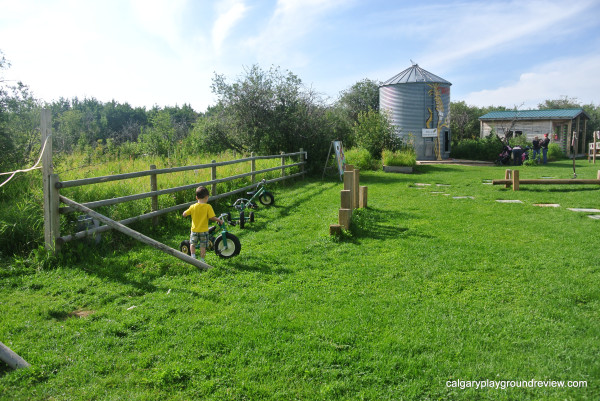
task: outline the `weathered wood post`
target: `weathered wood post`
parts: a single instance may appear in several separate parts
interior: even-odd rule
[[[353,186],[353,206],[355,209],[359,207],[359,189],[360,185],[359,184],[360,170],[356,168],[354,169]]]
[[[300,167],[300,172],[302,173],[303,177],[304,180],[305,176],[305,164],[304,166],[305,158],[305,154],[302,147],[299,151],[300,153],[300,155],[299,162],[302,163]]]
[[[512,179],[513,191],[518,191],[519,189],[519,170],[514,170],[512,173]]]
[[[282,178],[285,177],[286,173],[285,172],[285,159],[284,152],[280,152],[281,156],[281,170],[282,170],[281,174]]]
[[[157,175],[153,173],[150,177],[150,183],[151,191],[154,192],[158,190],[157,185]],[[158,195],[157,197],[156,195],[151,197],[151,211],[154,212],[158,210]],[[154,226],[158,225],[158,216],[156,216],[152,218],[152,223]],[[150,165],[150,170],[156,170],[156,165]]]
[[[511,170],[509,169],[508,168],[505,172],[505,180],[510,180],[511,178]],[[505,184],[505,188],[509,188],[511,184],[507,183]]]
[[[51,119],[51,110],[42,108],[40,123],[42,146],[43,151],[42,158],[43,192],[44,208],[44,243],[47,250],[55,252],[59,250],[56,238],[60,237],[60,222],[59,207],[58,190],[55,185],[59,180],[58,176],[54,174],[52,155],[53,151],[52,144]]]
[[[340,191],[341,205],[338,215],[338,224],[345,229],[349,229],[352,213],[352,193],[349,189]]]
[[[211,181],[213,181],[217,179],[217,172],[215,162],[216,164],[216,160],[212,160],[211,162],[213,165],[211,168]],[[216,196],[217,194],[217,185],[218,184],[214,183],[211,186],[211,196]]]
[[[359,208],[366,208],[367,206],[368,191],[368,187],[366,186],[360,186],[359,189]]]
[[[252,151],[250,155],[252,159],[251,162],[251,173],[254,173],[256,170],[256,162],[254,158],[255,154]],[[256,181],[256,174],[252,174],[251,177],[251,181],[253,185]]]
[[[354,188],[354,169],[353,165],[347,165],[349,164],[345,165],[345,170],[343,176],[343,180],[344,190],[347,190],[352,192]],[[352,202],[352,204],[350,208],[351,210],[355,208],[354,201],[354,196],[355,195],[351,194]]]

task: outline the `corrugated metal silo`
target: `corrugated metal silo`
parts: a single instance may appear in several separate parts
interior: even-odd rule
[[[451,83],[425,70],[415,64],[386,81],[379,87],[380,101],[380,110],[388,112],[393,124],[398,128],[400,136],[407,140],[410,133],[413,138],[418,160],[430,160],[448,158],[450,151],[450,89]]]

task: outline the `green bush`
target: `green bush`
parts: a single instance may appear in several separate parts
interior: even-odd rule
[[[363,148],[353,148],[345,150],[345,155],[346,163],[352,165],[357,168],[361,170],[378,170],[381,166],[379,161],[373,157],[367,149]]]
[[[384,150],[382,153],[382,160],[384,165],[389,166],[403,166],[412,167],[416,166],[416,155],[414,149],[404,149],[399,151],[394,152],[389,150]]]
[[[552,160],[553,161],[563,159],[566,157],[564,153],[558,144],[554,143],[550,143],[548,149],[548,155],[547,153],[548,160]]]
[[[451,145],[452,147],[450,157],[455,158],[472,160],[495,161],[501,152],[504,145],[502,141],[495,135],[491,135],[482,139],[465,139]]]

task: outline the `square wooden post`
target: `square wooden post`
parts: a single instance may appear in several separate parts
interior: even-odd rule
[[[354,170],[353,166],[349,165],[346,165],[346,169],[344,172],[343,176],[343,180],[344,190],[347,190],[353,192],[354,186]],[[354,196],[355,195],[351,194],[352,203],[350,209],[354,209]]]
[[[368,187],[366,186],[360,186],[359,189],[359,208],[366,208],[367,206],[368,191]]]
[[[153,192],[157,191],[157,176],[156,174],[152,174],[151,176],[150,174],[150,183],[151,191]],[[156,195],[151,197],[151,211],[154,212],[158,210],[158,195],[157,197]],[[158,224],[158,216],[156,216],[152,218],[152,222],[153,226],[157,226]],[[150,170],[154,170],[156,169],[156,165],[150,165]]]
[[[285,169],[285,159],[284,152],[280,152],[281,156],[281,176],[284,177],[285,177],[286,174]]]
[[[510,180],[511,178],[511,170],[509,169],[508,168],[505,172],[505,180]],[[505,188],[509,188],[511,184],[507,183],[505,184]]]
[[[360,170],[355,168],[354,170],[353,185],[353,208],[355,209],[359,207],[359,184]]]
[[[211,168],[211,181],[213,181],[217,179],[217,174],[216,165],[214,165],[216,162],[216,160],[212,160],[211,162],[213,165]],[[214,182],[211,186],[211,196],[216,196],[217,194],[217,184],[215,183]]]
[[[513,191],[518,191],[519,189],[519,170],[514,170],[512,173],[512,179]]]
[[[254,173],[256,170],[256,162],[254,158],[254,152],[250,152],[252,153],[250,155],[252,159],[251,162],[251,173]],[[251,177],[251,183],[254,184],[255,184],[256,180],[256,174],[252,174]]]
[[[40,125],[43,154],[42,155],[43,200],[44,214],[44,243],[47,250],[55,252],[59,250],[56,238],[60,237],[59,193],[56,184],[59,180],[58,176],[53,173],[53,162],[52,155],[53,151],[52,144],[51,119],[51,110],[42,108],[40,121]]]

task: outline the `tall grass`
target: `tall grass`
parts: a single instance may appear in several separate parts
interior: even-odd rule
[[[40,171],[35,171],[26,176],[19,176],[1,189],[0,198],[0,255],[7,257],[15,254],[24,255],[43,244],[43,204],[42,181]],[[216,161],[228,161],[247,156],[227,152],[216,155],[199,155],[195,157],[185,156],[178,160],[155,157],[142,157],[126,159],[117,159],[104,154],[76,153],[60,157],[57,161],[55,171],[62,181],[127,173],[147,170],[154,164],[158,169],[181,166],[207,164]],[[131,195],[151,191],[150,176],[62,189],[60,194],[82,203]],[[158,190],[171,188],[205,182],[211,180],[211,168],[157,175]],[[115,220],[120,220],[151,212],[151,198],[101,207],[97,211]],[[159,209],[194,201],[194,190],[159,196],[158,201]],[[217,178],[223,178],[251,172],[250,161],[237,164],[217,167]],[[217,184],[217,193],[225,193],[251,184],[251,176]],[[75,231],[78,212],[61,216],[61,234],[66,235]],[[256,160],[256,171],[281,165],[281,159]],[[279,177],[282,173],[278,170],[258,175],[257,179]],[[286,168],[286,174],[292,174],[299,171],[298,167]],[[287,157],[286,165],[297,161]]]

